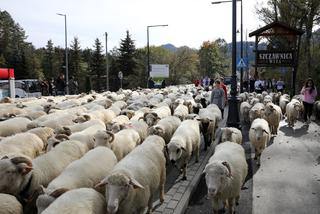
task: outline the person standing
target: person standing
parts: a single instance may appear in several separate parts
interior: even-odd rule
[[[211,104],[216,104],[219,108],[221,110],[222,116],[222,120],[223,118],[224,112],[224,108],[225,102],[224,104],[225,98],[224,91],[221,87],[220,82],[221,81],[217,80],[215,82],[214,88],[212,89],[211,96]]]
[[[276,87],[277,91],[282,93],[285,87],[285,84],[281,77],[280,77],[276,84]]]
[[[56,80],[56,85],[57,95],[65,95],[65,91],[66,85],[65,78],[63,73],[60,73],[60,74]]]
[[[148,81],[148,88],[154,88],[155,87],[155,83],[152,77],[150,77]]]
[[[254,85],[256,94],[257,93],[262,93],[263,89],[263,86],[261,80],[259,78],[255,81]]]
[[[301,93],[303,96],[304,114],[304,121],[308,123],[310,123],[311,119],[310,119],[312,114],[314,102],[317,95],[317,91],[313,81],[311,78],[308,78],[305,83],[301,91]]]
[[[226,85],[225,85],[223,80],[224,80],[222,76],[220,79],[220,84],[221,88],[225,91],[224,92],[225,99],[224,102],[226,106],[228,104],[228,100],[227,89]]]
[[[207,75],[202,81],[202,85],[206,91],[209,91],[210,81],[210,79]]]

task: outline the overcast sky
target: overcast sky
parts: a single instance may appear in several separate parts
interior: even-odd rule
[[[104,32],[108,32],[108,49],[110,50],[115,46],[119,46],[120,39],[124,39],[128,29],[137,47],[141,47],[146,46],[147,40],[147,25],[168,24],[168,27],[164,27],[150,28],[150,45],[158,45],[170,43],[178,47],[185,45],[194,48],[199,48],[203,41],[212,40],[219,38],[224,38],[227,42],[231,42],[232,18],[231,20],[232,6],[231,2],[217,5],[212,5],[210,0],[1,0],[0,10],[5,10],[9,12],[15,21],[19,23],[23,28],[28,36],[28,41],[33,43],[37,48],[44,47],[49,39],[52,39],[55,46],[60,46],[64,47],[64,17],[55,14],[60,13],[67,14],[68,40],[68,46],[76,35],[79,38],[81,47],[84,48],[88,47],[92,49],[95,38],[99,38],[105,45]],[[245,33],[246,29],[251,32],[264,24],[259,21],[255,11],[255,7],[258,3],[260,5],[267,0],[243,0],[243,27],[244,31],[243,38],[246,38]],[[238,19],[237,28],[240,29],[240,2],[238,2]],[[237,39],[240,40],[240,34]]]

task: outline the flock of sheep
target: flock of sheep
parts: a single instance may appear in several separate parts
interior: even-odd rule
[[[166,165],[173,164],[181,174],[183,180],[187,179],[187,168],[191,157],[195,155],[195,161],[199,160],[201,134],[204,139],[204,150],[208,148],[215,139],[217,129],[222,117],[221,112],[215,104],[209,104],[210,93],[200,88],[195,88],[192,84],[182,86],[172,86],[162,89],[145,89],[98,93],[12,100],[7,97],[0,102],[0,213],[41,213],[45,214],[58,213],[92,213],[97,214],[113,213],[130,214],[151,213],[154,194],[159,193],[160,202],[164,201],[164,187],[166,179]],[[220,201],[233,213],[248,171],[244,150],[242,146],[242,135],[240,130],[226,127],[221,129],[222,133],[220,142],[204,170],[208,191],[208,196],[212,198],[214,212],[218,211]],[[245,122],[251,123],[249,134],[250,141],[255,149],[257,160],[273,134],[276,134],[282,115],[286,111],[289,126],[293,126],[303,107],[300,100],[292,99],[289,103],[289,96],[277,94],[264,94],[240,94],[241,101],[240,112]]]

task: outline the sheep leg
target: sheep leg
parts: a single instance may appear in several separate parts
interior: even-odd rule
[[[184,164],[183,169],[183,175],[182,180],[187,180],[186,174],[187,164]]]
[[[153,195],[151,194],[148,201],[148,208],[146,214],[148,214],[152,213],[152,206],[153,202],[152,201]]]
[[[160,199],[161,205],[164,201],[165,197],[164,187],[166,178],[166,171],[165,166],[162,170],[161,176],[160,179],[159,191],[160,193]]]
[[[234,204],[234,198],[229,198],[228,201],[229,208],[229,212],[230,214],[234,214],[235,213]]]
[[[240,205],[239,204],[240,195],[236,196],[236,206]]]
[[[218,214],[219,205],[218,201],[219,202],[217,198],[213,198],[212,200],[213,214]]]
[[[197,146],[195,151],[196,155],[196,159],[195,162],[198,163],[199,161],[199,154],[200,146]]]

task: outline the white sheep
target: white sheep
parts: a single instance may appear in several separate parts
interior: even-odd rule
[[[245,123],[249,124],[250,122],[249,116],[249,112],[252,106],[248,103],[250,102],[245,102],[247,101],[243,102],[240,105],[240,115]]]
[[[20,202],[14,196],[7,194],[0,193],[0,205],[1,209],[0,210],[0,214],[23,214],[23,208]]]
[[[294,125],[294,124],[299,117],[299,116],[302,111],[303,107],[301,103],[297,100],[293,99],[286,105],[286,113],[288,125],[289,127],[293,127]]]
[[[5,137],[16,134],[18,133],[27,131],[27,125],[32,121],[28,119],[23,117],[17,117],[15,118],[14,118],[3,121],[0,122],[0,136]]]
[[[148,134],[151,135],[156,135],[161,136],[165,141],[167,145],[169,143],[171,138],[175,132],[178,127],[180,126],[181,122],[179,118],[175,116],[169,116],[159,120],[157,124],[153,126],[148,129]]]
[[[200,134],[199,125],[198,121],[194,120],[184,120],[181,124],[177,129],[171,139],[167,146],[170,160],[172,164],[176,165],[180,169],[182,169],[183,173],[182,179],[185,180],[187,179],[186,176],[187,165],[191,157],[192,152],[196,157],[196,163],[199,159],[200,141]]]
[[[84,113],[72,121],[79,123],[80,123],[93,119],[98,119],[104,122],[105,123],[111,122],[114,117],[115,119],[116,115],[114,112],[114,111],[107,109],[103,109],[101,110],[96,110],[85,113]]]
[[[257,160],[258,165],[260,165],[260,158],[261,154],[266,147],[271,138],[271,135],[268,123],[265,119],[257,118],[252,123],[249,132],[249,138],[250,142],[255,149],[255,158],[253,159]]]
[[[263,118],[264,116],[265,108],[264,104],[260,103],[256,103],[249,111],[249,119],[251,124],[256,118]]]
[[[267,103],[265,106],[265,115],[264,117],[267,121],[268,122],[271,133],[272,134],[277,135],[277,131],[279,126],[280,121],[282,117],[282,111],[280,107],[272,103]]]
[[[74,124],[73,120],[78,116],[74,114],[59,114],[61,115],[57,115],[57,117],[53,117],[41,122],[33,121],[28,124],[28,128],[30,129],[43,126],[52,128],[53,129],[61,128],[63,126],[73,125]]]
[[[220,109],[217,109],[210,105],[212,107],[208,108],[200,109],[199,112],[199,116],[196,120],[200,121],[200,128],[202,133],[204,137],[204,141],[205,145],[204,150],[206,151],[207,149],[215,139],[215,135],[217,127],[218,127],[217,123],[219,122],[218,117],[220,116],[221,118],[221,113]]]
[[[243,185],[248,172],[248,166],[247,164],[244,150],[241,145],[237,144],[233,142],[223,142],[225,143],[218,144],[215,148],[215,153],[210,159],[204,170],[206,182],[208,189],[208,195],[212,200],[213,209],[213,213],[218,213],[219,201],[222,201],[224,204],[227,200],[229,207],[229,212],[230,214],[235,212],[235,202],[238,203],[240,196],[240,192]]]
[[[119,133],[113,134],[112,132],[106,131],[97,131],[94,135],[95,142],[95,147],[100,146],[105,146],[112,149],[114,152],[116,156],[118,161],[119,161],[132,151],[136,146],[136,145],[140,144],[141,140],[138,132],[133,129],[124,129],[118,132]]]
[[[108,175],[113,168],[117,162],[116,156],[114,155],[113,151],[108,148],[104,147],[98,147],[93,149],[88,152],[80,159],[73,162],[64,169],[60,175],[50,182],[48,186],[43,190],[44,194],[40,195],[36,201],[38,212],[39,214],[52,203],[57,198],[51,195],[61,194],[72,189],[82,188],[85,187],[92,188],[99,182]],[[101,192],[104,193],[104,191]]]
[[[11,156],[15,156],[24,155],[32,159],[33,159],[40,155],[42,151],[43,151],[45,146],[42,140],[36,135],[32,133],[19,133],[12,136],[8,137],[7,137],[1,141],[0,146],[0,157],[2,157],[6,155]]]
[[[189,111],[188,107],[182,104],[179,104],[174,110],[174,111],[173,115],[179,118],[180,118],[180,119],[182,122],[189,113]]]
[[[45,149],[46,148],[48,143],[48,139],[54,135],[55,134],[53,129],[49,127],[40,127],[36,128],[28,130],[29,133],[31,133],[35,134],[41,139],[44,144]]]
[[[47,151],[49,151],[54,147],[64,140],[73,140],[78,141],[84,144],[89,149],[95,148],[94,147],[94,135],[97,131],[104,130],[105,130],[105,125],[103,124],[95,124],[85,129],[80,132],[77,132],[70,135],[69,137],[63,134],[58,135],[53,138],[53,140],[49,140],[48,142]],[[59,138],[61,139],[57,139],[57,136],[61,137]]]
[[[164,186],[166,177],[165,158],[163,154],[165,143],[161,137],[153,135],[146,138],[146,140],[118,163],[114,168],[109,176],[102,180],[97,186],[101,186],[106,185],[106,197],[108,213],[112,214],[119,213],[123,214],[144,213],[145,208],[148,207],[147,213],[151,213],[153,200],[153,196],[159,189],[160,195],[160,202],[164,202]]]
[[[228,141],[240,144],[242,144],[242,139],[243,139],[241,131],[239,129],[231,127],[224,127],[226,128],[221,128],[221,142],[225,142]]]
[[[74,141],[66,141],[61,143],[49,152],[38,157],[32,161],[28,158],[24,157],[17,157],[11,158],[3,157],[0,161],[0,192],[14,195],[28,202],[32,201],[34,202],[39,193],[40,185],[46,186],[56,177],[72,162],[82,157],[88,150],[82,143]]]
[[[68,191],[56,200],[46,209],[41,213],[46,214],[75,214],[75,213],[79,214],[83,213],[83,214],[87,213],[94,214],[103,214],[107,213],[107,207],[103,195],[93,189],[89,188],[79,188],[81,189],[76,189]]]
[[[283,114],[287,113],[286,112],[286,106],[290,101],[290,96],[287,94],[283,94],[285,95],[281,95],[279,99],[279,105],[281,109]]]
[[[73,125],[66,126],[57,128],[55,131],[56,134],[64,134],[71,135],[73,133],[82,131],[90,127],[91,126],[97,125],[97,124],[104,127],[105,129],[105,123],[98,119],[93,119],[82,123],[77,123]]]

